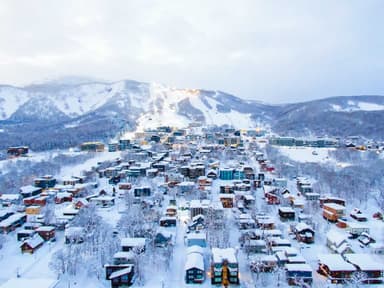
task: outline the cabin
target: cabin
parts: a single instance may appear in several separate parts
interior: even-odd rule
[[[290,207],[279,207],[278,212],[279,215],[281,220],[283,221],[288,220],[295,220],[295,211]]]
[[[21,227],[27,220],[27,215],[24,213],[16,213],[12,215],[0,222],[0,233],[8,233],[15,230],[17,227]]]
[[[177,218],[174,216],[162,216],[159,221],[159,225],[162,227],[175,227],[177,222]]]
[[[60,192],[56,194],[55,201],[56,204],[60,204],[66,202],[72,202],[72,197],[73,199],[72,193],[66,192]]]
[[[331,222],[337,222],[338,219],[344,217],[345,215],[345,207],[339,204],[333,203],[324,203],[323,206],[323,218]]]
[[[24,186],[20,187],[20,193],[24,199],[25,198],[30,197],[38,195],[42,192],[42,188],[33,186],[31,185],[26,185],[28,186]]]
[[[40,227],[36,229],[36,232],[46,241],[50,240],[55,238],[55,227],[51,226],[40,226]]]
[[[300,285],[300,287],[304,287],[302,286],[301,286],[303,282],[307,284],[311,285],[313,280],[312,273],[312,269],[310,265],[308,264],[300,263],[298,264],[285,264],[286,275],[286,279],[287,279],[289,285]]]
[[[345,260],[350,263],[356,267],[357,271],[364,273],[366,277],[363,281],[364,284],[376,284],[383,283],[383,277],[384,267],[383,263],[378,262],[369,254],[364,254],[361,253],[357,254],[345,254]]]
[[[230,284],[234,284],[239,285],[239,268],[237,259],[236,254],[236,250],[233,248],[227,248],[223,249],[217,248],[212,248],[211,271],[211,284],[215,285],[218,284],[222,284],[227,287]]]
[[[323,254],[318,256],[319,264],[317,272],[322,275],[326,276],[332,283],[344,283],[350,279],[355,271],[357,270],[355,266],[350,263],[346,262],[341,255],[335,254]]]
[[[332,203],[340,205],[345,207],[345,200],[341,198],[330,196],[323,196],[325,197],[320,197],[319,200],[320,207],[323,208],[323,205],[327,203]]]
[[[309,244],[314,242],[314,239],[315,233],[314,229],[307,224],[302,222],[300,222],[294,227],[293,231],[295,234],[297,241]]]
[[[185,280],[186,284],[200,283],[204,282],[205,277],[204,258],[203,250],[198,246],[192,246],[188,248],[186,262],[184,267],[185,275]]]
[[[111,282],[111,288],[115,288],[128,287],[132,285],[134,281],[134,265],[132,264],[122,264],[120,265],[105,265],[106,276],[106,280],[110,280]]]
[[[22,254],[23,253],[28,253],[32,254],[43,245],[44,241],[44,239],[38,235],[36,235],[24,241],[22,245],[20,246]]]
[[[203,248],[207,247],[206,234],[205,232],[190,232],[192,233],[188,234],[186,239],[186,243],[188,247],[195,246],[199,246]]]
[[[80,209],[84,207],[87,207],[89,204],[88,200],[87,200],[84,198],[78,198],[80,199],[76,199],[76,202],[75,200],[74,205],[75,209]]]
[[[144,238],[137,237],[135,238],[122,238],[121,241],[121,250],[125,252],[133,250],[133,251],[137,251],[137,253],[141,253],[145,252],[146,244],[146,239]]]

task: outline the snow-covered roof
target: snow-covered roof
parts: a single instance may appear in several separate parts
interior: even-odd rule
[[[328,231],[327,235],[327,239],[333,243],[340,244],[348,238],[343,234],[336,230],[332,229],[333,230]]]
[[[190,204],[190,208],[198,208],[202,207],[202,205],[200,201],[201,200],[198,200],[194,199],[196,200],[191,200]]]
[[[227,248],[223,249],[219,248],[212,248],[213,262],[216,263],[222,263],[224,259],[225,260],[226,260],[230,263],[237,263],[236,252],[234,248]]]
[[[55,228],[54,226],[42,226],[36,229],[37,232],[48,232],[56,229]]]
[[[36,235],[32,238],[30,238],[23,242],[23,244],[21,246],[25,244],[25,243],[32,248],[34,248],[40,245],[44,242],[44,240],[41,236],[37,235]]]
[[[133,265],[128,265],[128,267],[122,269],[114,272],[109,276],[109,279],[113,279],[130,273],[132,269]]]
[[[188,254],[187,257],[185,265],[185,270],[188,270],[192,268],[196,268],[200,270],[204,271],[204,260],[203,255],[202,255],[199,253],[190,253],[192,254]]]
[[[378,263],[371,255],[362,253],[356,254],[350,253],[352,254],[345,254],[345,257],[347,261],[357,266],[363,271],[375,271],[379,270],[383,271],[384,267],[383,263]]]
[[[145,245],[146,239],[144,238],[122,238],[121,241],[121,246],[128,247],[144,247]]]
[[[285,264],[285,269],[286,267],[287,271],[299,271],[312,272],[312,269],[310,265],[308,264],[302,263],[298,263],[300,264]]]
[[[132,251],[118,251],[120,252],[116,252],[113,256],[113,258],[117,258],[130,259],[133,257],[134,257],[134,255]]]
[[[6,282],[1,285],[0,288],[7,288],[26,287],[30,287],[49,288],[53,288],[57,286],[58,282],[59,281],[55,279],[43,278],[26,278],[22,277],[24,278],[12,278],[10,279]]]
[[[296,212],[290,207],[279,207],[279,211],[283,212],[284,213],[291,213],[294,212],[292,213]]]
[[[322,255],[318,255],[319,262],[328,266],[331,271],[355,271],[356,269],[353,265],[347,262],[343,259],[341,255],[337,254],[320,254]]]
[[[12,215],[6,219],[0,222],[0,227],[7,227],[12,224],[16,221],[18,221],[20,218],[25,216],[25,214],[23,213],[16,213]]]
[[[300,232],[301,231],[309,229],[309,230],[314,231],[312,227],[311,227],[307,224],[303,222],[299,222],[301,223],[298,223],[295,227],[296,230]]]

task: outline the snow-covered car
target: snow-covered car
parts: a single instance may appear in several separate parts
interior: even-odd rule
[[[358,221],[363,222],[367,221],[368,219],[367,215],[363,213],[360,209],[356,208],[355,208],[351,211],[350,216]]]

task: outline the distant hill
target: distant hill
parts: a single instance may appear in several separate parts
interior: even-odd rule
[[[195,89],[177,89],[158,84],[146,83],[129,80],[114,82],[106,82],[83,78],[69,78],[63,80],[31,85],[22,88],[5,85],[0,86],[0,137],[5,140],[0,142],[0,149],[13,145],[29,145],[33,149],[40,150],[73,146],[83,141],[96,140],[106,141],[122,130],[144,129],[164,125],[184,127],[193,122],[199,122],[206,125],[228,125],[238,128],[249,128],[261,125],[271,127],[274,132],[284,135],[360,135],[372,138],[384,138],[381,133],[384,123],[384,96],[369,96],[337,97],[294,104],[270,105],[256,101],[245,100],[221,91],[211,91]]]

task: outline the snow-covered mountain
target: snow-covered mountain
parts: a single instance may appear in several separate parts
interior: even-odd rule
[[[0,136],[3,140],[0,149],[12,145],[29,145],[38,149],[76,145],[81,141],[96,140],[106,140],[122,130],[141,130],[164,125],[184,127],[193,122],[199,122],[206,125],[228,125],[238,128],[248,128],[262,125],[271,127],[273,131],[283,135],[357,135],[376,137],[384,123],[384,96],[337,97],[302,103],[278,105],[270,105],[254,101],[244,100],[224,92],[195,89],[180,89],[154,83],[145,83],[128,80],[114,82],[96,81],[89,78],[73,78],[36,84],[21,88],[4,85],[0,87]]]

